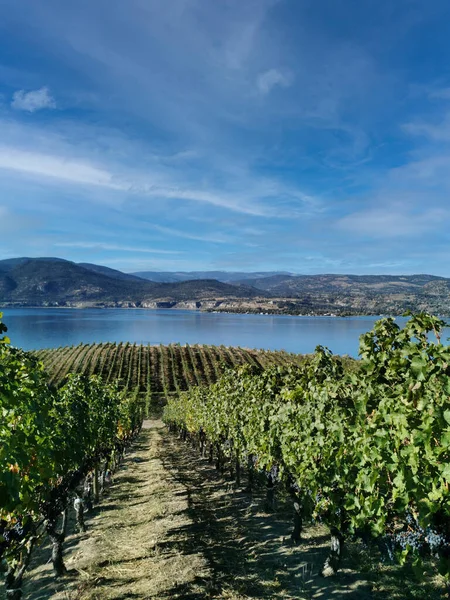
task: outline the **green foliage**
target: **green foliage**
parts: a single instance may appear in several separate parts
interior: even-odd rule
[[[264,368],[281,362],[285,366],[296,364],[305,360],[303,356],[282,352],[254,350],[244,352],[240,349],[210,346],[149,346],[117,344],[82,344],[71,348],[61,348],[41,350],[34,353],[44,364],[53,385],[57,387],[64,384],[68,373],[91,374],[99,375],[104,382],[120,381],[120,386],[130,394],[138,392],[150,399],[150,394],[156,399],[179,391],[191,386],[214,381],[222,374],[224,365],[258,363]],[[358,361],[347,358],[347,362],[357,367]]]
[[[448,537],[450,533],[450,454],[450,347],[440,344],[440,332],[445,323],[438,318],[425,314],[413,315],[402,330],[392,319],[381,319],[360,341],[361,368],[356,370],[345,365],[326,348],[318,347],[312,360],[287,369],[271,368],[262,373],[254,373],[248,366],[226,374],[208,389],[194,389],[169,400],[164,417],[165,421],[193,432],[203,428],[210,441],[225,444],[235,456],[257,455],[258,467],[268,469],[276,465],[280,476],[294,481],[302,498],[304,516],[320,520],[347,533],[364,531],[378,537],[394,531],[404,523],[407,515],[412,515],[418,527],[425,529],[430,526]],[[443,568],[449,573],[450,563],[445,558]],[[435,334],[436,341],[429,341],[430,332]],[[414,548],[408,547],[406,553],[414,552]]]
[[[0,335],[6,332],[7,330],[7,328],[5,324],[1,321],[3,315],[4,314],[0,312]],[[3,336],[1,337],[0,338],[0,344],[9,344],[10,342],[9,338],[7,336]]]
[[[98,376],[69,375],[65,384],[56,391],[47,385],[48,378],[41,363],[31,354],[3,343],[0,347],[0,555],[8,549],[10,564],[16,564],[17,556],[28,536],[32,537],[35,533],[33,525],[41,519],[51,519],[66,505],[70,491],[99,459],[110,456],[116,448],[122,448],[124,444],[141,426],[144,408],[138,394],[127,397],[115,384],[105,385]],[[10,533],[16,524],[26,532],[15,536]],[[10,540],[18,540],[21,544],[11,545]],[[6,330],[0,322],[0,331]]]
[[[2,417],[0,421],[0,519],[11,511],[25,512],[28,508],[36,508],[33,498],[35,489],[50,479],[53,474],[53,470],[50,465],[54,445],[51,413],[54,399],[47,387],[45,373],[36,359],[23,351],[4,345],[0,345],[0,411]]]

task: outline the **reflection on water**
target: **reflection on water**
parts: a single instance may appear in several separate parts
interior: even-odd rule
[[[346,318],[252,315],[201,313],[196,311],[125,309],[3,309],[3,320],[8,327],[8,334],[13,345],[27,349],[34,349],[72,345],[81,343],[126,341],[147,344],[190,343],[209,344],[270,349],[281,349],[298,353],[310,353],[319,344],[329,347],[333,353],[357,356],[359,335],[370,330],[378,317],[350,317]],[[405,318],[398,318],[399,325],[404,322]]]

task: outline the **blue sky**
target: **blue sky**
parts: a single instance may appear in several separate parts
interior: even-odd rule
[[[0,0],[0,258],[19,256],[54,256],[102,264],[125,270],[285,270],[301,273],[427,273],[450,276],[450,2],[444,0],[124,0]]]

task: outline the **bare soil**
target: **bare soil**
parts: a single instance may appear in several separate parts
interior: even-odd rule
[[[348,546],[341,572],[334,578],[324,579],[319,573],[328,550],[328,533],[322,526],[307,526],[298,547],[290,543],[290,514],[282,505],[276,513],[264,512],[263,490],[252,495],[235,486],[229,479],[220,476],[205,459],[201,459],[192,447],[167,433],[160,421],[147,421],[141,435],[114,478],[101,503],[87,518],[88,531],[84,534],[72,534],[67,538],[65,560],[70,574],[59,581],[54,580],[48,560],[51,551],[45,546],[40,549],[26,582],[24,598],[31,600],[68,600],[183,599],[188,600],[217,599],[240,600],[258,598],[320,600],[382,600],[408,598],[434,600],[441,597],[438,580],[431,578],[425,585],[416,583],[411,572],[405,568],[384,565],[359,546]]]

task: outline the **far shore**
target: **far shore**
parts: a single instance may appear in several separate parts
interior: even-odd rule
[[[310,313],[284,312],[279,311],[265,312],[234,309],[222,309],[220,310],[214,309],[191,308],[172,306],[174,307],[154,307],[132,306],[114,306],[82,305],[66,306],[32,305],[18,305],[0,304],[0,310],[35,310],[39,309],[58,310],[125,310],[148,311],[159,311],[164,310],[194,312],[206,314],[229,314],[263,316],[285,316],[309,318],[313,317],[336,318],[352,318],[365,317],[370,318],[399,317],[404,316],[403,313],[382,314],[366,313],[353,313],[339,314],[322,312]],[[449,318],[444,315],[437,315],[441,318]]]

